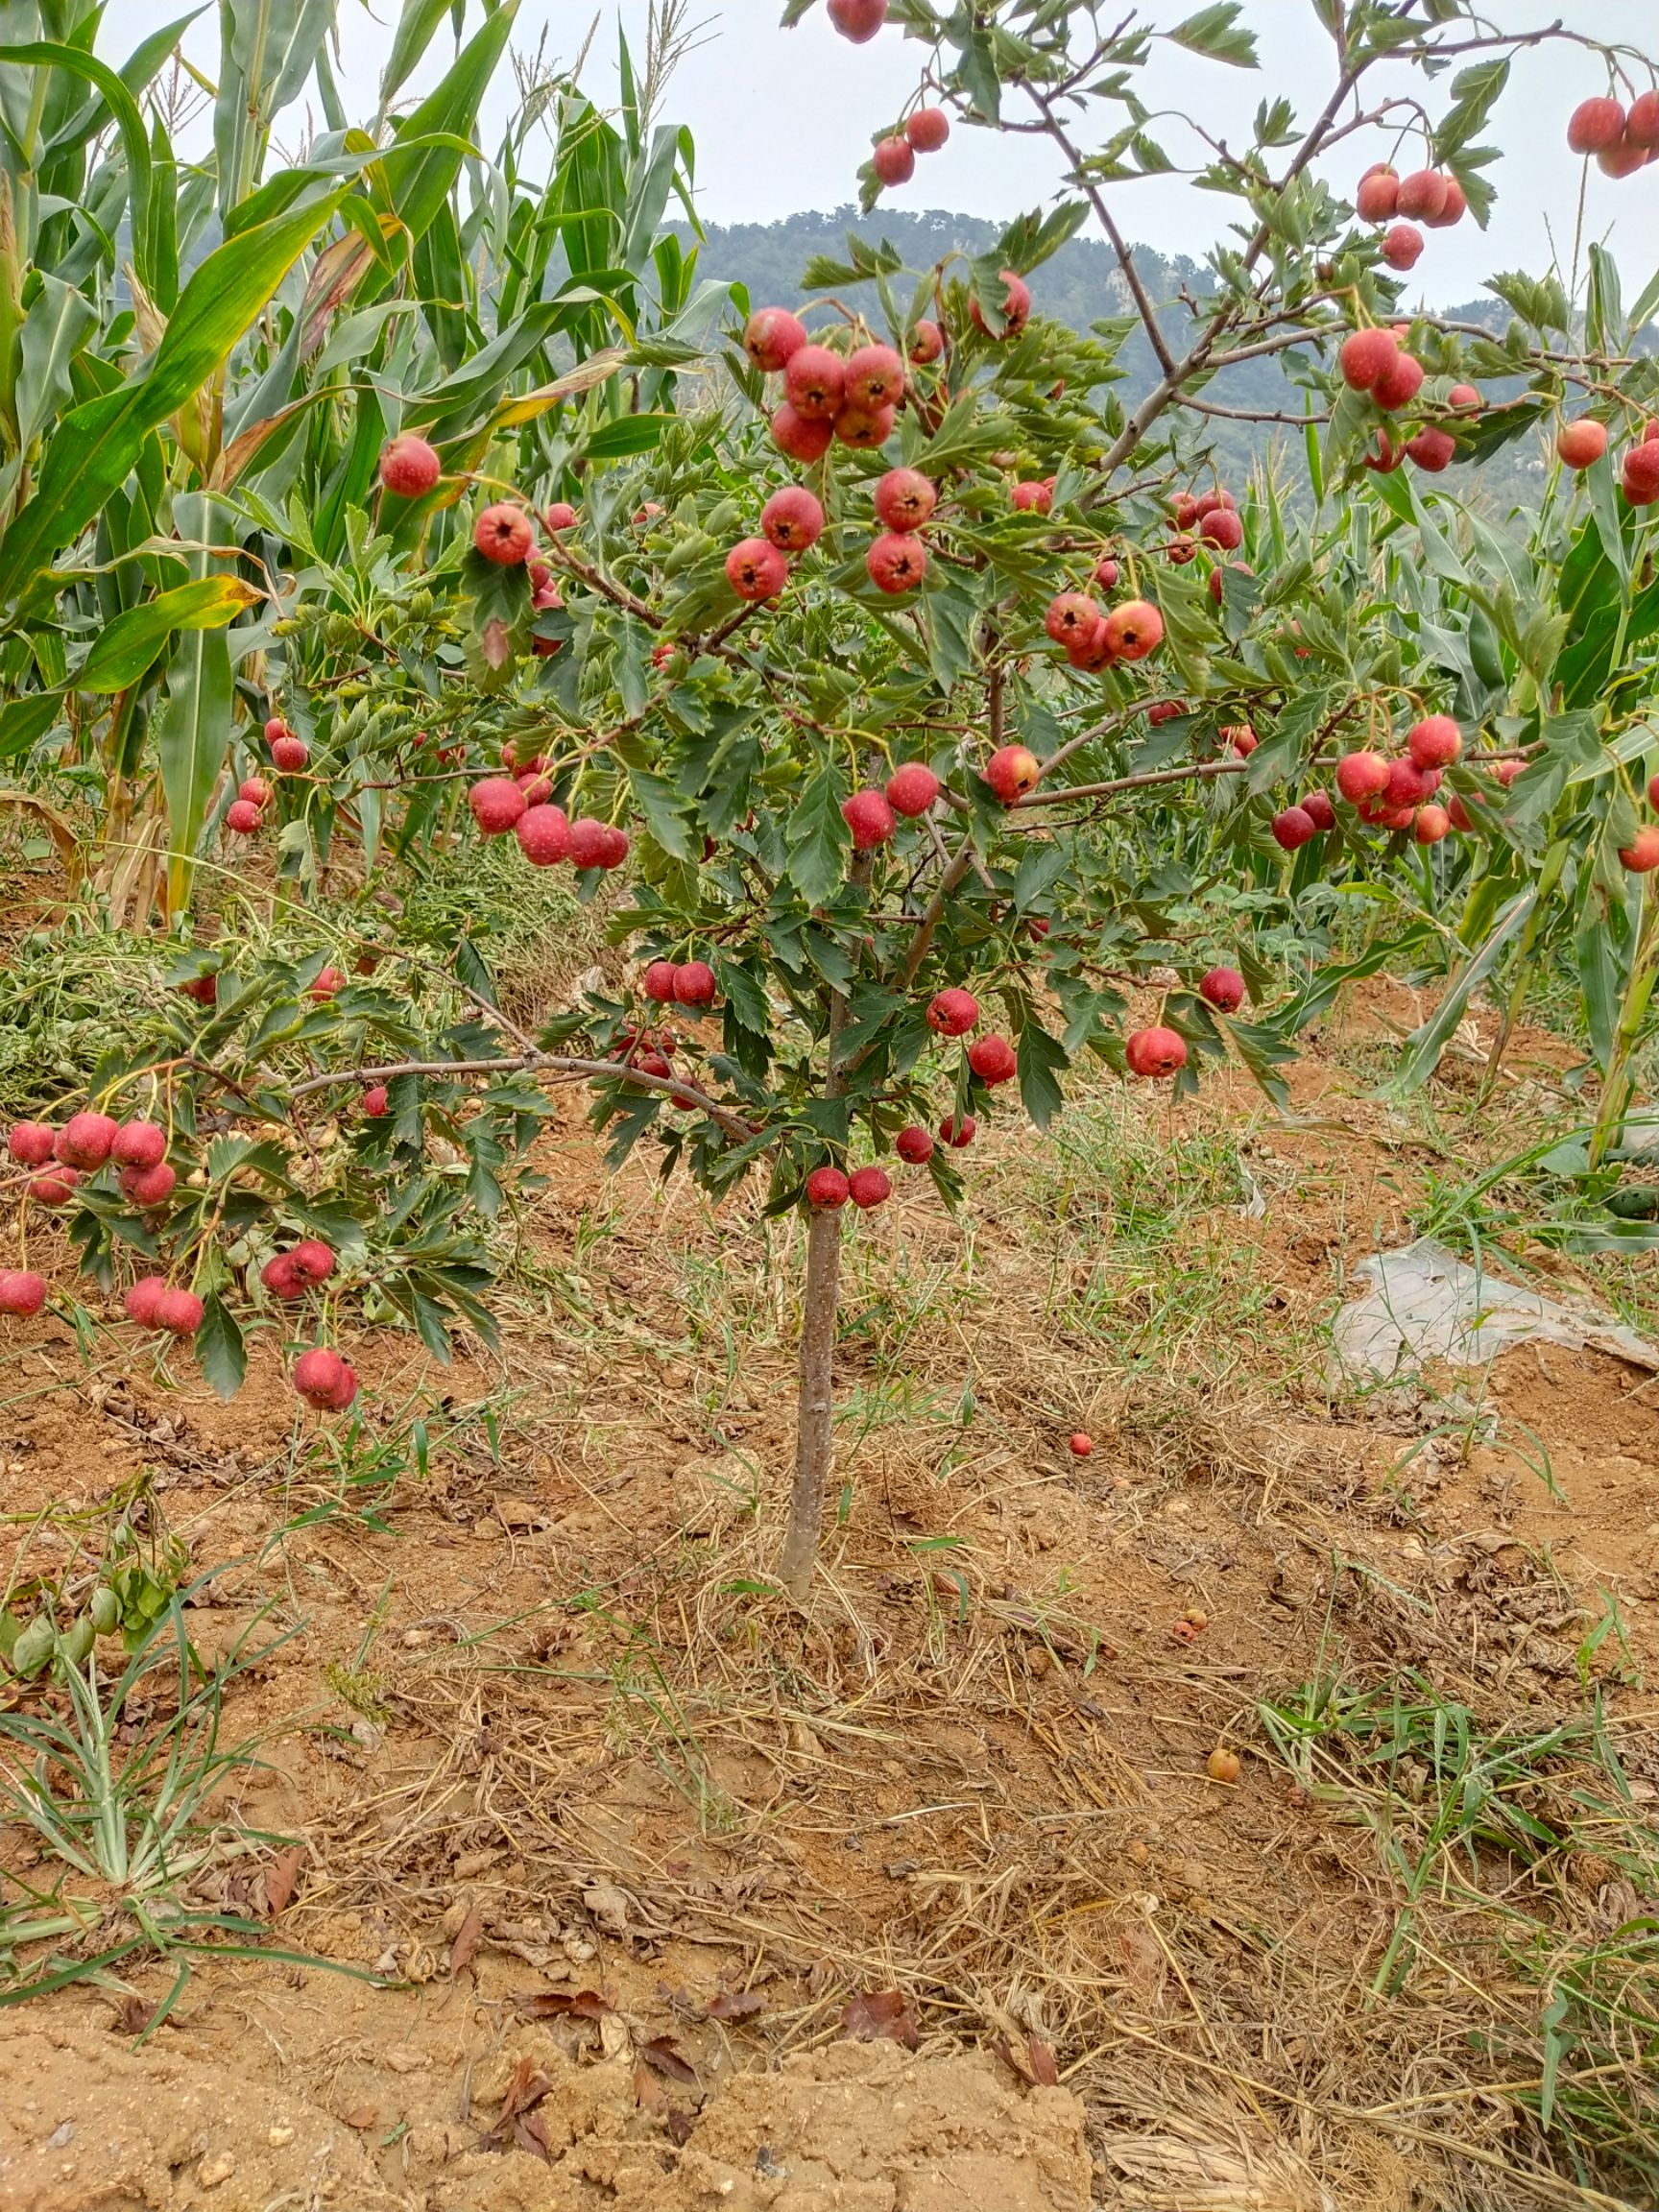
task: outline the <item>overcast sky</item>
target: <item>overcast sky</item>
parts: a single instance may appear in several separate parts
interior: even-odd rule
[[[699,208],[709,222],[771,221],[803,209],[830,210],[856,198],[855,172],[875,132],[914,90],[926,50],[890,27],[863,47],[839,38],[819,5],[793,32],[779,29],[780,0],[687,0],[693,14],[707,16],[703,45],[685,60],[667,90],[663,116],[689,125],[697,142]],[[1565,148],[1564,120],[1578,99],[1608,89],[1603,62],[1587,51],[1554,42],[1521,55],[1489,136],[1506,155],[1491,173],[1500,200],[1485,235],[1468,218],[1453,230],[1433,231],[1414,275],[1424,300],[1441,303],[1472,298],[1495,269],[1543,265],[1552,237],[1564,270],[1572,255],[1582,164]],[[1247,0],[1244,15],[1259,38],[1262,68],[1244,72],[1160,45],[1140,87],[1149,106],[1201,114],[1211,131],[1242,144],[1260,100],[1286,95],[1307,120],[1331,89],[1330,50],[1307,0]],[[920,158],[913,181],[886,195],[883,204],[1004,217],[1046,202],[1058,188],[1059,165],[1046,142],[958,128],[942,153]],[[582,0],[521,0],[515,45],[570,61],[598,15],[585,84],[603,103],[614,98],[617,20],[638,59],[643,54],[647,0],[614,0],[598,12]],[[1236,207],[1172,176],[1111,188],[1121,230],[1165,252],[1201,256]],[[1616,182],[1590,167],[1584,232],[1613,247],[1632,296],[1659,267],[1659,164]],[[1659,0],[1491,0],[1487,13],[1515,33],[1553,21],[1659,56]],[[340,0],[340,81],[349,114],[369,120],[401,0]],[[180,12],[179,0],[113,0],[98,50],[110,60]],[[1393,153],[1392,141],[1357,135],[1332,156],[1329,179],[1346,193],[1368,162]],[[217,76],[218,10],[207,8],[186,37],[187,52],[207,77]],[[1155,127],[1172,158],[1196,167],[1202,152],[1189,131],[1171,117]],[[1148,0],[1141,15],[1153,25],[1171,26],[1194,12],[1199,0]],[[511,98],[511,72],[501,71],[484,120],[486,145],[498,131]],[[435,82],[453,51],[446,23],[409,92]],[[295,146],[305,132],[306,100],[278,121],[278,142]],[[482,0],[466,0],[469,32],[482,20]],[[1391,88],[1421,82],[1399,70]]]

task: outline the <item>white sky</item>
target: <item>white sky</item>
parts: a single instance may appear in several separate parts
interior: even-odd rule
[[[688,0],[692,17],[708,16],[707,43],[685,60],[667,90],[664,118],[689,124],[698,147],[698,205],[709,222],[773,221],[799,210],[834,208],[856,198],[855,173],[874,133],[914,90],[926,50],[892,27],[857,47],[836,36],[820,6],[793,32],[779,29],[780,0]],[[1507,155],[1489,174],[1500,197],[1487,233],[1467,218],[1453,230],[1432,231],[1415,275],[1423,299],[1441,303],[1472,298],[1495,269],[1543,267],[1553,240],[1564,270],[1571,260],[1582,164],[1565,148],[1565,118],[1578,99],[1608,89],[1603,62],[1588,51],[1554,42],[1521,54],[1487,137]],[[1243,143],[1258,102],[1283,95],[1309,120],[1331,89],[1330,48],[1306,0],[1247,0],[1244,15],[1258,36],[1262,67],[1242,72],[1161,45],[1140,86],[1149,106],[1199,112],[1216,133]],[[957,128],[942,153],[919,158],[915,178],[881,204],[1002,217],[1044,204],[1057,187],[1060,168],[1046,142]],[[602,103],[614,97],[617,18],[638,61],[644,53],[646,0],[522,0],[514,44],[532,52],[545,30],[550,56],[572,60],[598,12],[586,86]],[[1129,239],[1199,258],[1238,206],[1169,177],[1112,187],[1115,215]],[[1584,233],[1612,247],[1632,296],[1659,267],[1659,164],[1616,181],[1589,167]],[[1554,22],[1659,56],[1659,0],[1488,0],[1486,13],[1509,33]],[[341,56],[337,73],[349,115],[369,120],[401,0],[339,0]],[[98,51],[117,61],[144,33],[177,17],[181,0],[110,0]],[[1392,143],[1367,134],[1351,139],[1331,160],[1329,180],[1345,191]],[[209,78],[217,75],[218,10],[206,8],[186,38],[187,52]],[[453,51],[447,20],[404,98],[437,81]],[[511,71],[502,68],[484,115],[487,148],[513,98]],[[1197,166],[1201,149],[1174,120],[1156,128],[1172,158]],[[1145,0],[1142,18],[1167,27],[1195,12],[1199,0]],[[277,141],[294,146],[304,130],[304,101],[278,121]],[[481,0],[467,0],[468,32],[482,20]],[[1396,70],[1388,83],[1401,89],[1411,74]]]

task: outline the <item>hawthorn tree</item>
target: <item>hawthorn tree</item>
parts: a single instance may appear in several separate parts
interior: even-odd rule
[[[622,877],[606,926],[637,957],[625,994],[595,994],[531,1033],[503,1016],[484,948],[460,940],[446,971],[409,993],[410,964],[317,995],[318,971],[254,969],[193,1041],[178,1016],[93,1089],[162,1072],[168,1145],[210,1132],[204,1198],[133,1200],[119,1155],[66,1196],[92,1265],[113,1285],[132,1244],[204,1286],[217,1378],[240,1373],[239,1300],[311,1300],[326,1186],[387,1301],[440,1349],[456,1321],[486,1327],[483,1264],[462,1216],[510,1190],[548,1082],[589,1083],[615,1162],[643,1141],[716,1195],[764,1177],[768,1209],[806,1214],[796,1461],[779,1577],[798,1597],[811,1578],[831,1461],[838,1270],[845,1226],[921,1170],[954,1204],[979,1126],[1007,1099],[1045,1127],[1080,1055],[1181,1091],[1230,1049],[1267,1086],[1341,983],[1437,933],[1454,944],[1455,1010],[1505,954],[1527,960],[1557,899],[1623,917],[1604,1112],[1623,1116],[1657,951],[1647,890],[1659,835],[1638,820],[1657,597],[1647,541],[1659,464],[1642,411],[1654,377],[1598,252],[1581,320],[1560,276],[1497,278],[1507,325],[1460,328],[1403,303],[1428,228],[1488,211],[1486,128],[1517,45],[1464,4],[1310,6],[1332,58],[1332,93],[1311,119],[1264,100],[1242,151],[1190,118],[1151,129],[1166,41],[1247,68],[1255,50],[1238,6],[1102,35],[1089,9],[830,0],[845,36],[902,31],[926,49],[910,111],[876,119],[870,194],[959,127],[1035,131],[1053,143],[1066,182],[1055,207],[1012,223],[994,252],[916,272],[867,242],[807,270],[796,303],[738,302],[721,345],[699,352],[684,255],[658,222],[684,148],[629,105],[619,138],[566,86],[556,193],[506,188],[513,321],[488,341],[416,288],[422,254],[500,225],[488,191],[384,264],[356,244],[383,210],[372,161],[359,194],[325,160],[292,192],[323,244],[293,305],[274,303],[245,367],[283,425],[308,342],[363,366],[330,388],[324,507],[285,493],[278,459],[171,513],[177,536],[263,600],[256,658],[212,731],[222,757],[209,818],[258,846],[277,813],[284,880],[304,894],[339,839],[369,868],[388,845],[410,865],[445,824],[516,840],[526,867],[571,867],[582,897]],[[1157,301],[1118,209],[1123,187],[1180,154],[1239,214],[1192,296]],[[1209,458],[1214,421],[1260,418],[1229,372],[1283,356],[1310,482],[1292,498],[1274,470],[1228,487]],[[1529,541],[1452,494],[1466,467],[1569,413],[1544,514]],[[1126,316],[1083,337],[1034,313],[1026,277],[1091,221],[1118,259]],[[1650,115],[1623,53],[1601,48],[1620,93],[1573,131],[1639,191]],[[1324,885],[1376,878],[1408,922],[1345,961]],[[588,282],[526,301],[522,250],[539,227],[584,241]],[[1306,953],[1287,991],[1237,920],[1242,898],[1288,922]],[[357,1106],[330,1122],[324,1174],[273,1130],[338,1099]],[[348,1402],[342,1357],[326,1342],[295,1380],[313,1404]],[[1378,127],[1399,132],[1396,161],[1355,175],[1345,142]],[[1126,405],[1119,351],[1138,324],[1158,370]],[[414,389],[402,307],[444,359],[437,383]],[[404,1220],[440,1239],[438,1266],[389,1251]],[[39,570],[18,616],[81,588]],[[576,372],[537,356],[554,327],[577,338]],[[1123,1035],[1134,991],[1157,993],[1156,1017]],[[435,129],[427,103],[397,130],[402,150]],[[71,543],[72,501],[31,542]],[[432,1166],[445,1145],[468,1162],[461,1183]]]

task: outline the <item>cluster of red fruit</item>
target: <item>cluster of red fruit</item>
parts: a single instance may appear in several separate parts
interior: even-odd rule
[[[916,109],[898,130],[876,140],[872,155],[872,166],[882,186],[892,186],[907,182],[915,172],[915,155],[935,153],[947,143],[950,133],[950,119],[943,108],[928,107]]]
[[[1293,852],[1335,827],[1336,818],[1334,805],[1327,791],[1315,788],[1274,816],[1270,828],[1276,841],[1286,852]],[[1250,746],[1241,748],[1235,736],[1234,749],[1246,754],[1254,749],[1254,734],[1252,731]]]
[[[517,774],[485,778],[469,788],[469,805],[480,831],[488,837],[514,831],[524,855],[537,867],[550,867],[568,860],[578,870],[617,868],[626,860],[631,847],[627,834],[616,827],[584,815],[571,822],[563,808],[551,803],[552,784],[545,772],[545,761],[539,757]]]
[[[843,802],[841,810],[856,852],[871,851],[887,842],[895,832],[899,816],[915,819],[926,815],[942,790],[941,779],[925,762],[905,762],[889,778],[883,790],[869,785],[852,794]]]
[[[1455,795],[1448,807],[1432,803],[1445,770],[1462,755],[1463,737],[1457,723],[1447,715],[1431,715],[1416,723],[1407,734],[1406,757],[1394,759],[1369,749],[1347,754],[1337,762],[1336,786],[1366,824],[1392,831],[1410,830],[1419,843],[1429,845],[1441,841],[1453,829],[1469,830],[1474,824]],[[1499,770],[1520,773],[1520,763],[1500,763]],[[1499,774],[1501,781],[1513,780],[1507,772]]]
[[[1374,325],[1351,332],[1338,350],[1338,370],[1346,386],[1354,392],[1368,395],[1382,413],[1392,418],[1417,398],[1426,378],[1422,362],[1403,346],[1401,330]],[[1407,456],[1424,469],[1437,473],[1446,468],[1457,450],[1455,437],[1440,424],[1427,423],[1411,439],[1396,444],[1392,424],[1381,434],[1378,454],[1367,457],[1367,467],[1385,472],[1395,469]],[[1476,415],[1481,404],[1480,393],[1473,385],[1458,383],[1447,394],[1447,406],[1458,415]]]
[[[309,758],[308,749],[302,739],[295,733],[281,715],[274,715],[265,724],[264,733],[274,768],[280,774],[299,774],[306,768]]]
[[[699,1010],[711,1006],[716,994],[716,979],[710,967],[704,961],[696,960],[680,963],[661,957],[649,963],[642,975],[642,988],[647,998],[660,1004],[676,1004]]]
[[[746,323],[742,342],[749,358],[761,373],[782,374],[784,398],[770,420],[774,440],[781,453],[805,465],[821,460],[834,440],[856,450],[876,450],[891,436],[896,411],[905,393],[905,367],[896,349],[883,344],[865,344],[844,355],[812,341],[802,320],[789,311],[776,307],[757,310]],[[921,325],[917,330],[912,357],[934,359],[943,344],[935,325]]]
[[[228,808],[225,819],[227,830],[240,835],[251,835],[257,831],[263,818],[263,810],[273,796],[271,784],[261,777],[252,775],[240,784],[237,797]]]
[[[1622,487],[1626,500],[1635,507],[1659,502],[1659,419],[1646,422],[1641,436],[1625,448],[1621,470]],[[1556,436],[1556,450],[1563,466],[1578,472],[1598,463],[1608,447],[1608,430],[1602,422],[1587,416],[1562,424]]]
[[[1392,268],[1403,273],[1413,268],[1427,242],[1415,225],[1418,220],[1432,228],[1454,226],[1467,210],[1466,197],[1455,177],[1428,167],[1400,176],[1389,163],[1376,163],[1362,175],[1356,192],[1356,211],[1364,222],[1391,224],[1382,242],[1382,257]],[[1396,216],[1412,220],[1393,221]]]
[[[1659,91],[1651,90],[1638,96],[1627,109],[1616,99],[1606,96],[1588,99],[1577,105],[1568,121],[1567,141],[1573,152],[1594,156],[1602,172],[1617,179],[1628,176],[1653,158],[1659,151]]]
[[[179,1175],[167,1160],[168,1135],[158,1124],[139,1118],[121,1122],[103,1113],[84,1111],[72,1116],[59,1128],[34,1120],[15,1123],[9,1132],[7,1148],[12,1161],[30,1172],[26,1191],[37,1204],[55,1209],[69,1203],[83,1177],[113,1166],[120,1193],[141,1211],[164,1206],[176,1187]],[[192,1293],[169,1286],[163,1278],[151,1276],[143,1302],[143,1324],[181,1335],[192,1335],[203,1319],[204,1303]],[[41,1275],[28,1270],[0,1270],[0,1312],[25,1316],[39,1312],[49,1288]],[[129,1292],[128,1311],[140,1319]]]
[[[1120,662],[1137,662],[1149,657],[1163,641],[1165,627],[1159,609],[1143,598],[1131,599],[1105,613],[1084,590],[1057,594],[1045,613],[1046,634],[1062,648],[1072,668],[1095,673]],[[1116,583],[1118,564],[1107,559],[1095,567],[1094,580]]]

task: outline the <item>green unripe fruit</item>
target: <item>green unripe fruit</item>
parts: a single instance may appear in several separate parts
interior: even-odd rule
[[[120,1607],[114,1591],[106,1584],[94,1592],[91,1601],[89,1615],[94,1631],[99,1635],[108,1635],[118,1627],[120,1620]]]

